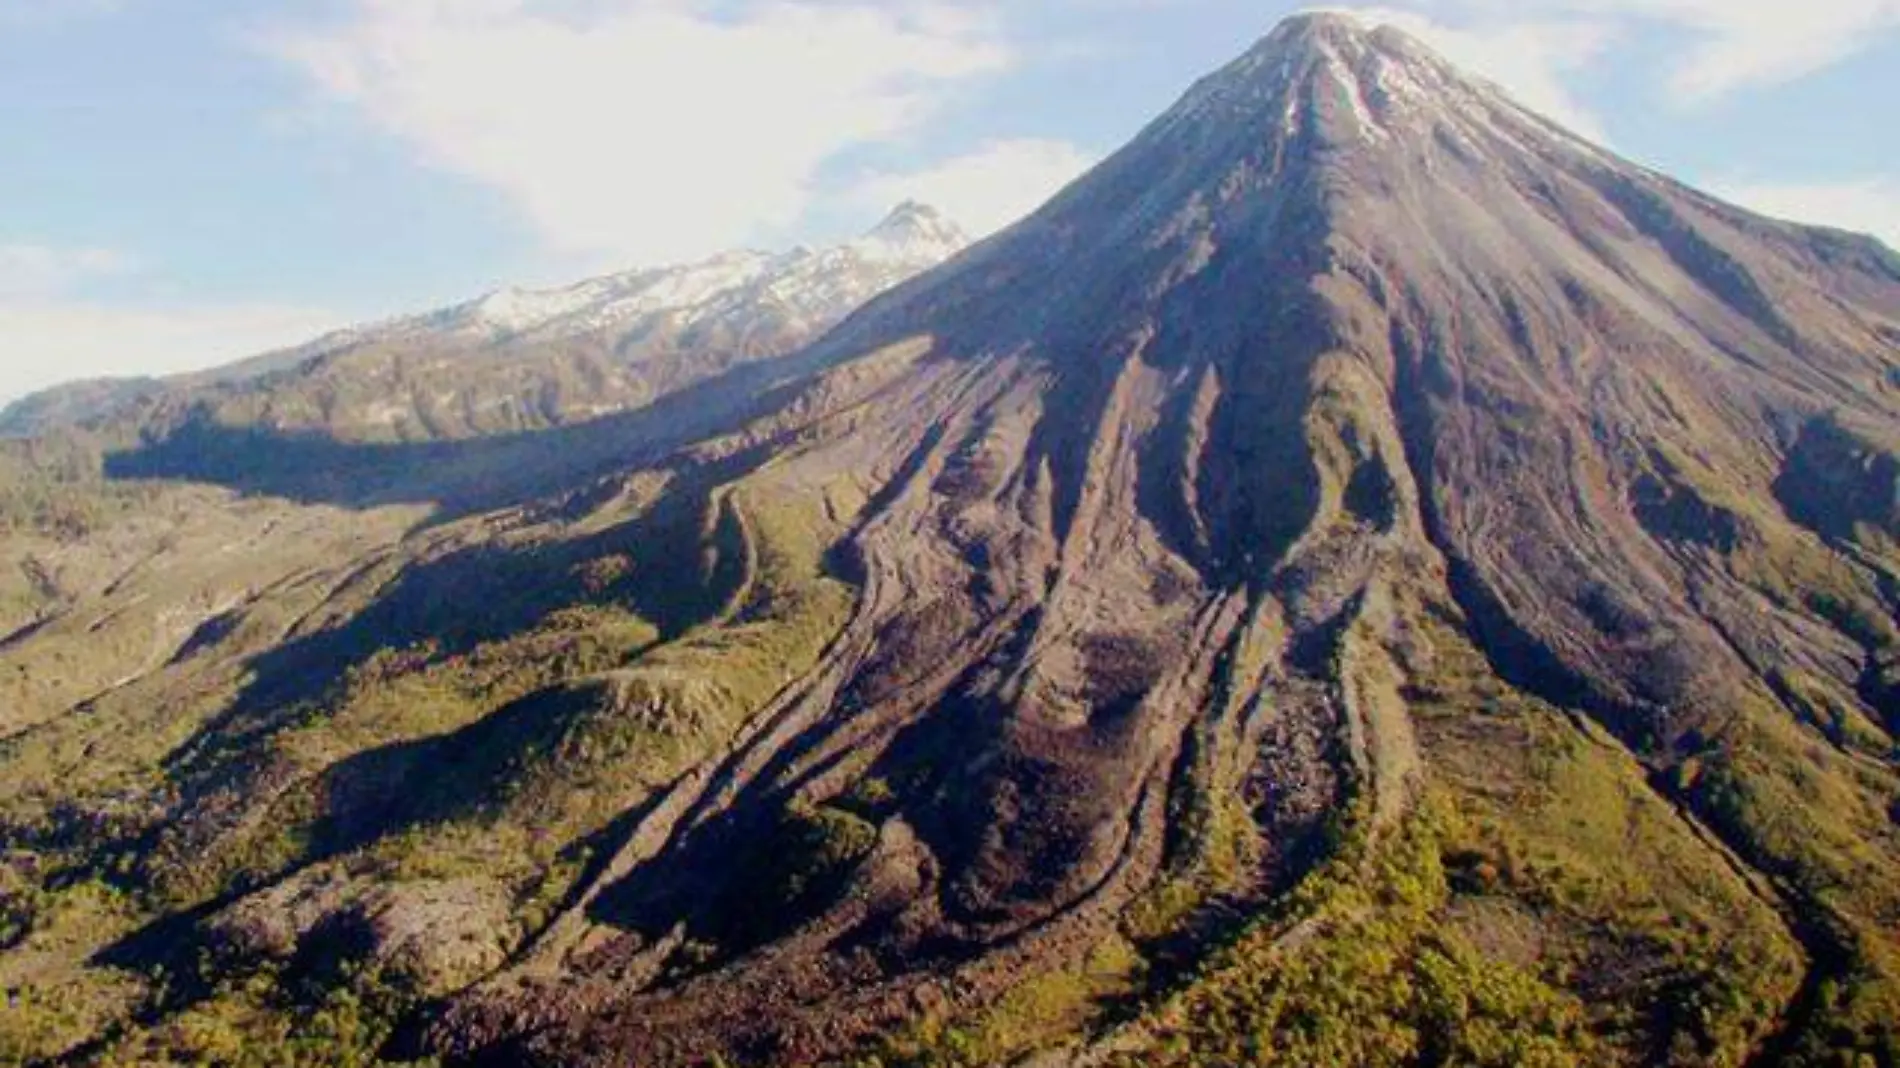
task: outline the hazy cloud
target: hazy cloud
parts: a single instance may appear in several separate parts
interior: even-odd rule
[[[1540,38],[1572,32],[1600,42],[1640,25],[1683,33],[1689,41],[1667,76],[1672,98],[1679,103],[1703,102],[1746,87],[1786,82],[1820,70],[1871,46],[1880,34],[1900,29],[1900,0],[1545,0],[1387,0],[1386,7],[1405,11],[1447,31],[1494,38],[1516,31]],[[1535,53],[1511,61],[1522,66],[1536,62]],[[1551,58],[1562,61],[1566,51],[1558,47]],[[1508,53],[1493,52],[1499,62],[1510,60]]]
[[[600,0],[570,18],[529,0],[356,0],[346,22],[328,27],[279,29],[263,45],[308,77],[323,96],[351,107],[434,166],[500,190],[552,249],[598,260],[650,262],[690,258],[748,242],[756,234],[796,223],[820,192],[813,185],[821,164],[847,148],[897,138],[923,124],[960,83],[1004,69],[1010,57],[994,22],[974,10],[943,4],[748,0],[727,16],[693,0]]]
[[[82,283],[105,277],[128,273],[137,266],[134,258],[117,250],[98,248],[61,248],[36,244],[0,244],[0,300],[48,297],[66,293]]]
[[[1691,101],[1710,99],[1747,86],[1781,83],[1820,70],[1871,45],[1878,34],[1900,28],[1900,0],[1512,0],[1511,10],[1544,9],[1558,13],[1645,22],[1677,28],[1690,34],[1691,46],[1672,71],[1671,86],[1679,99]],[[1497,8],[1499,0],[1485,0],[1484,7]]]

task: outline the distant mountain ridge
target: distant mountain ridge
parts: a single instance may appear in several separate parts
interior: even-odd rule
[[[0,409],[0,439],[22,439],[36,437],[62,428],[78,426],[98,419],[138,399],[151,396],[167,388],[164,379],[141,377],[137,378],[105,378],[64,383],[23,397]]]
[[[695,264],[627,271],[552,290],[505,289],[437,311],[336,331],[303,345],[218,368],[164,379],[106,380],[58,387],[20,400],[0,412],[0,437],[31,437],[64,427],[132,421],[144,424],[180,420],[187,409],[213,419],[280,430],[321,430],[346,440],[430,440],[536,429],[600,417],[744,362],[790,351],[810,341],[869,299],[962,251],[969,239],[939,211],[907,201],[862,237],[831,248],[729,252]]]
[[[551,339],[615,329],[634,334],[654,316],[671,316],[687,327],[721,317],[744,318],[770,306],[807,323],[831,321],[878,292],[956,254],[970,243],[966,235],[934,208],[912,201],[898,205],[882,222],[854,241],[819,250],[800,247],[787,252],[731,251],[694,264],[632,270],[546,291],[508,288],[445,309],[327,335],[299,350],[312,357],[416,334],[458,333],[492,342]]]

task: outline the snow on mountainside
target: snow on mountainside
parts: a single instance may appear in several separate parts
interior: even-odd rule
[[[777,313],[810,325],[833,321],[875,295],[951,257],[970,242],[958,227],[929,206],[907,201],[860,238],[822,251],[799,247],[784,253],[735,250],[692,264],[631,270],[556,289],[505,288],[464,304],[363,329],[349,330],[319,341],[318,346],[330,350],[428,334],[448,334],[491,341],[550,340],[609,330],[637,328],[643,321],[664,316],[681,328],[715,320],[732,325],[761,314]]]

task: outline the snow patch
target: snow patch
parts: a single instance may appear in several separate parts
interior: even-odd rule
[[[908,201],[865,235],[835,248],[813,251],[802,247],[778,254],[755,251],[729,252],[695,264],[628,271],[556,289],[505,288],[468,303],[427,314],[332,334],[319,343],[326,352],[447,333],[498,343],[513,340],[545,341],[609,331],[630,335],[651,327],[687,329],[711,321],[740,334],[761,317],[781,313],[803,323],[837,318],[885,290],[940,263],[968,246],[967,236],[940,213],[925,205]]]

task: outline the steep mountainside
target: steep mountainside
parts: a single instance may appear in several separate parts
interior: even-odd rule
[[[1765,221],[1611,156],[1525,111],[1396,32],[1321,14],[1292,19],[1032,217],[856,313],[812,347],[703,394],[593,426],[511,490],[355,552],[340,544],[212,613],[162,665],[65,711],[49,704],[0,748],[6,902],[0,987],[15,990],[14,1049],[71,1063],[365,1063],[373,1056],[475,1065],[1893,1065],[1900,1049],[1900,258],[1871,239]],[[303,482],[293,514],[331,533],[415,522],[414,509]],[[57,625],[7,639],[0,671],[46,672],[81,641]],[[85,589],[58,619],[86,619],[126,591]],[[434,465],[448,454],[388,447],[378,462]],[[279,551],[267,535],[218,559]]]
[[[166,432],[185,422],[263,428],[279,433],[318,432],[338,440],[383,442],[456,439],[569,425],[630,409],[743,364],[788,353],[808,343],[873,296],[945,260],[968,242],[956,227],[927,206],[907,202],[861,238],[833,248],[782,253],[732,252],[698,264],[632,271],[550,291],[506,290],[433,313],[337,332],[290,351],[172,380],[81,383],[27,398],[0,414],[0,437],[37,435],[80,424]]]

